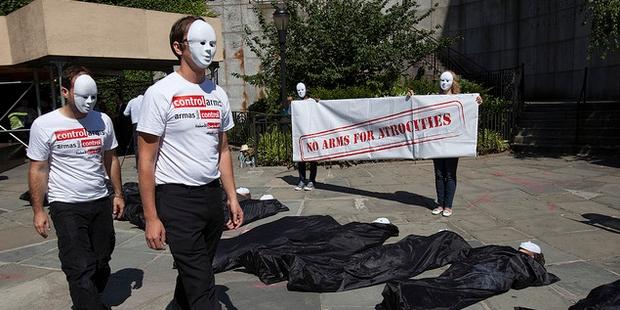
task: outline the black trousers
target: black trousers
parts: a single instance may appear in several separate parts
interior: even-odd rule
[[[219,184],[219,179],[206,185],[196,187],[177,184],[158,185],[156,189],[156,206],[158,214],[166,230],[166,239],[174,259],[178,272],[174,297],[177,306],[183,309],[202,310],[221,309],[216,292],[212,263],[216,248],[222,233],[224,224],[224,209],[226,197]]]
[[[110,198],[106,197],[95,201],[76,203],[50,202],[50,213],[58,238],[59,258],[61,262],[62,269],[66,276],[74,309],[109,309],[100,301],[99,293],[103,292],[110,275],[109,263],[115,244],[115,235],[112,214],[112,206]]]
[[[309,162],[310,168],[310,176],[309,181],[306,177],[306,162],[297,162],[298,166],[299,180],[305,183],[310,182],[316,182],[317,168],[317,162]]]
[[[137,124],[137,123],[133,124],[132,125],[132,130],[133,128],[132,135],[132,146],[134,150],[135,159],[136,165],[136,169],[138,169],[139,156],[138,143]]]

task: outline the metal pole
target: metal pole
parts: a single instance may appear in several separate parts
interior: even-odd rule
[[[280,64],[280,73],[281,103],[283,107],[285,106],[286,96],[286,69],[285,58],[286,30],[278,30],[279,39],[280,47],[280,55],[281,59]]]
[[[60,62],[56,62],[55,64],[57,69],[58,75],[58,88],[61,95],[60,97],[61,99],[61,106],[64,106],[65,104],[65,99],[63,95],[62,97],[62,65]]]
[[[42,112],[41,111],[41,107],[40,88],[40,83],[38,73],[38,69],[36,69],[33,71],[33,75],[35,90],[36,97],[37,111],[37,115],[40,116],[41,116]]]
[[[54,83],[54,72],[52,66],[48,66],[49,74],[50,87],[51,105],[53,110],[55,110],[57,107],[56,96],[56,89]]]
[[[27,144],[20,139],[11,132],[9,132],[9,136],[10,135],[23,145],[26,147],[28,147],[28,144]],[[0,125],[0,129],[4,130],[5,131],[9,131],[6,128]]]
[[[5,114],[0,117],[0,121],[6,117],[11,111],[21,100],[30,90],[33,86],[32,82],[30,85],[22,94],[11,106],[5,113]]]
[[[585,67],[584,71],[583,82],[580,97],[577,101],[576,104],[576,111],[575,142],[575,146],[578,150],[579,149],[580,141],[581,119],[581,104],[582,98],[585,105],[586,99],[587,89],[587,85],[588,67]]]

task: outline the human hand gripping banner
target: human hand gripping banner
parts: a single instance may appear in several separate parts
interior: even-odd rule
[[[420,159],[476,156],[478,113],[477,94],[460,94],[458,95],[438,95],[403,97],[393,97],[316,101],[312,99],[293,101],[291,106],[293,147],[293,161],[349,160],[404,159]]]

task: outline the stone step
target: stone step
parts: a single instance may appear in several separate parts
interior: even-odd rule
[[[512,139],[513,143],[518,143],[532,145],[563,145],[569,143],[575,143],[577,138],[573,135],[550,136],[532,135],[517,135]],[[579,136],[579,144],[586,144],[596,146],[611,146],[620,145],[620,141],[619,137],[593,136]]]
[[[591,155],[616,157],[620,156],[620,145],[597,146],[587,145],[582,145],[576,146],[573,144],[568,143],[563,145],[538,145],[534,144],[512,143],[511,146],[511,150],[516,153],[525,155],[530,154],[577,154],[587,156]]]
[[[548,127],[544,128],[538,127],[518,128],[516,131],[516,135],[527,136],[574,136],[577,131],[575,125],[570,127]],[[620,127],[595,127],[582,125],[579,129],[579,135],[583,137],[596,137],[600,136],[607,137],[615,137],[620,139]]]

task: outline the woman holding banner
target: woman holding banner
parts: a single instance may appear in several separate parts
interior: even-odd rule
[[[316,177],[317,171],[317,161],[309,162],[310,170],[310,176],[308,180],[306,177],[306,162],[301,161],[297,163],[298,167],[299,179],[298,185],[294,188],[297,192],[302,190],[307,191],[311,191],[315,189],[314,185]],[[298,100],[304,100],[311,99],[307,94],[307,90],[304,83],[301,82],[296,85],[296,92],[298,96]]]
[[[432,214],[437,215],[441,214],[445,217],[449,217],[453,214],[452,205],[456,189],[457,175],[458,158],[437,158],[433,160],[435,176],[435,181],[437,196],[437,202],[438,206],[432,210]],[[445,71],[440,76],[439,87],[440,85],[440,94],[447,95],[454,95],[460,93],[460,85],[458,76],[453,71]],[[482,103],[481,96],[475,99],[479,105]],[[410,96],[414,95],[411,89],[407,95]]]

